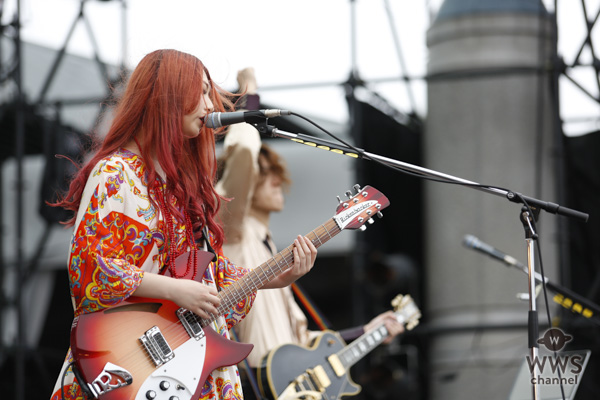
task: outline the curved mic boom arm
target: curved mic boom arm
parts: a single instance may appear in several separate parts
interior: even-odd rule
[[[271,125],[264,123],[254,125],[260,133],[273,137],[285,138],[301,144],[330,151],[355,158],[360,158],[377,161],[402,170],[411,172],[422,177],[432,177],[439,178],[448,183],[454,183],[459,184],[499,196],[506,197],[509,201],[522,204],[523,200],[530,206],[545,210],[550,213],[557,214],[581,220],[587,222],[589,214],[548,202],[520,194],[520,193],[493,187],[488,187],[475,182],[439,172],[379,155],[367,152],[361,149],[338,144],[330,141],[307,135],[282,131]]]

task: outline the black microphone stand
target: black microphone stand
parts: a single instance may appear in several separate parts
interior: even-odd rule
[[[535,267],[536,241],[538,236],[535,230],[535,223],[539,215],[539,209],[532,211],[524,206],[521,210],[520,217],[525,233],[525,238],[527,246],[527,263],[528,283],[529,301],[528,324],[528,345],[530,350],[531,362],[533,366],[531,369],[532,395],[534,400],[538,400],[539,394],[536,377],[538,368],[536,361],[539,353],[537,340],[539,336],[539,321],[536,302],[535,279]]]
[[[589,217],[588,214],[552,203],[523,195],[519,193],[498,188],[483,186],[478,183],[389,158],[367,152],[361,149],[352,148],[312,136],[282,131],[271,125],[266,120],[254,125],[260,133],[272,137],[284,138],[313,147],[352,157],[378,161],[387,165],[425,177],[434,177],[450,183],[455,183],[496,195],[505,197],[512,202],[525,204],[520,213],[520,219],[524,227],[527,247],[528,265],[529,308],[528,321],[528,342],[533,363],[538,353],[538,321],[535,291],[535,242],[538,236],[535,230],[535,223],[541,209],[551,213],[587,221]],[[534,400],[538,400],[538,388],[536,380],[532,380],[532,392]],[[530,371],[534,379],[537,366]]]

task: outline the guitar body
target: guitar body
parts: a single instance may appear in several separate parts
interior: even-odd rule
[[[170,301],[136,297],[132,297],[116,306],[105,310],[79,316],[74,320],[71,331],[71,346],[78,372],[78,381],[84,390],[91,387],[94,395],[106,400],[147,399],[148,392],[154,392],[158,399],[174,396],[180,399],[198,399],[204,383],[211,372],[216,368],[236,364],[248,355],[254,345],[230,341],[210,328],[204,328],[198,337],[190,337],[176,313],[181,307]],[[144,335],[157,337],[156,332],[160,333],[156,343],[162,346],[166,343],[170,348],[172,357],[158,367],[140,340]],[[198,257],[198,263],[212,260],[212,254],[208,253],[205,257]],[[196,273],[200,280],[208,264],[207,263]],[[187,255],[183,265],[184,269],[187,262]],[[148,334],[150,329],[154,334]]]
[[[271,399],[286,398],[283,394],[291,383],[304,374],[307,369],[312,369],[320,365],[328,376],[330,383],[325,389],[324,399],[338,399],[344,396],[352,396],[358,394],[361,389],[350,377],[347,372],[341,376],[337,376],[327,359],[331,355],[343,349],[346,345],[339,335],[331,331],[324,331],[312,344],[310,348],[292,344],[287,344],[280,346],[263,358],[258,373],[258,380],[262,394]],[[304,389],[294,388],[293,393],[299,392]],[[289,398],[299,398],[294,396]]]

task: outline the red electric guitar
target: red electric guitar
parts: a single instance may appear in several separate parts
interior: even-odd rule
[[[136,297],[132,297],[112,308],[76,317],[73,322],[71,332],[71,347],[75,362],[74,370],[77,379],[87,397],[107,400],[188,399],[197,400],[208,376],[214,369],[235,364],[247,357],[254,345],[229,341],[209,327],[217,316],[210,320],[204,319],[170,301]],[[373,223],[372,217],[389,205],[388,199],[376,189],[369,186],[362,188],[355,184],[356,193],[347,192],[348,200],[339,202],[335,216],[306,235],[317,248],[345,229],[366,229],[365,222]],[[293,263],[293,245],[290,245],[272,258],[254,269],[241,279],[219,293],[221,304],[218,308],[220,315],[224,315],[237,303],[289,268]],[[213,253],[199,252],[197,259],[198,279],[202,277],[213,257]],[[178,273],[186,272],[188,253],[175,260]],[[192,271],[185,277],[191,279]]]

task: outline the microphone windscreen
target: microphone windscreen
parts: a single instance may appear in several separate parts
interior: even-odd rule
[[[465,235],[463,239],[463,244],[467,247],[473,248],[476,247],[476,246],[479,241],[475,236],[471,235],[467,234],[469,235]]]

